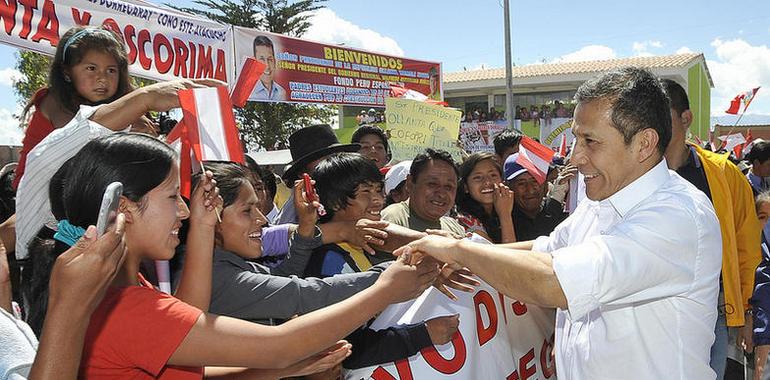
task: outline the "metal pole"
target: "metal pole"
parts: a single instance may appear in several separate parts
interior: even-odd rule
[[[506,79],[506,118],[508,122],[508,128],[511,130],[515,129],[514,124],[515,117],[514,113],[513,92],[512,67],[512,57],[510,33],[510,13],[509,0],[504,0],[504,18],[505,40],[505,57]]]

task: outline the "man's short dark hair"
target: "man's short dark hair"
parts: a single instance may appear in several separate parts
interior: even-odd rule
[[[253,42],[253,54],[256,55],[256,48],[259,46],[265,46],[270,48],[273,53],[273,55],[275,51],[273,42],[267,37],[262,35],[256,36]]]
[[[685,111],[690,109],[688,96],[686,92],[683,87],[676,82],[670,79],[663,79],[661,82],[664,89],[669,98],[670,102],[670,106],[677,112],[677,115],[681,115]]]
[[[325,208],[327,213],[319,219],[322,223],[331,220],[337,210],[342,210],[349,206],[349,201],[354,198],[357,187],[361,184],[370,183],[383,185],[383,177],[376,165],[372,160],[358,153],[336,153],[322,159],[316,166],[311,175],[316,182],[316,188],[320,202]]]
[[[361,125],[353,134],[351,139],[351,143],[360,143],[362,138],[367,135],[375,135],[380,138],[384,146],[386,151],[389,152],[389,145],[387,136],[385,132],[380,128],[376,126],[372,125]]]
[[[431,160],[437,160],[444,161],[452,167],[457,177],[459,178],[459,171],[457,166],[450,154],[446,151],[442,150],[437,150],[430,148],[426,148],[423,152],[419,153],[414,159],[410,168],[411,182],[416,183],[419,175],[424,171]]]
[[[495,153],[499,156],[503,155],[506,149],[519,145],[522,137],[522,134],[514,130],[504,130],[496,135],[493,141]]]
[[[659,153],[663,154],[671,138],[671,128],[670,101],[662,87],[659,79],[648,70],[632,67],[627,67],[610,71],[583,83],[578,89],[575,95],[575,100],[579,103],[585,103],[597,100],[605,100],[611,102],[611,124],[624,136],[624,142],[627,146],[636,134],[648,128],[656,131],[659,138],[657,146]]]
[[[770,141],[759,139],[755,140],[751,149],[746,158],[751,164],[753,161],[757,160],[761,163],[763,163],[770,158]]]

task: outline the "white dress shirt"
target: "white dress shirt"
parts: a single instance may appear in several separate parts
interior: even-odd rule
[[[18,187],[16,201],[16,257],[21,260],[28,256],[27,245],[44,225],[55,227],[56,221],[51,212],[49,197],[49,184],[51,179],[61,166],[91,140],[114,132],[88,119],[99,108],[83,105],[74,118],[63,127],[52,132],[30,151],[27,157],[26,169]]]
[[[555,273],[567,299],[568,310],[557,309],[555,351],[558,377],[569,379],[715,379],[715,374],[709,366],[710,348],[714,341],[722,246],[719,223],[709,199],[692,185],[668,168],[664,159],[652,169],[607,199],[597,202],[586,199],[550,236],[537,238],[532,250],[551,253]]]
[[[268,100],[281,101],[286,100],[286,92],[277,82],[273,81],[272,86],[272,90],[269,92],[261,80],[258,80],[252,95],[255,99],[262,100]]]

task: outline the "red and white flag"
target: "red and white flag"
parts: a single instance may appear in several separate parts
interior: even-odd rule
[[[524,135],[521,140],[517,162],[526,169],[541,185],[546,179],[549,167],[555,152],[549,148]]]
[[[233,107],[226,87],[220,86],[180,90],[179,97],[190,145],[198,161],[228,161],[240,163],[245,163],[243,151],[233,112]]]
[[[729,114],[739,114],[741,104],[745,105],[744,106],[743,111],[744,113],[754,98],[756,94],[760,87],[758,87],[749,90],[736,96],[731,102],[730,106],[725,112]]]
[[[565,158],[567,154],[567,137],[565,132],[563,135],[562,133],[562,137],[559,150],[559,157]]]
[[[746,142],[745,137],[740,133],[736,133],[724,136],[719,136],[719,139],[725,142],[725,146],[724,147],[728,152],[741,145]]]
[[[742,158],[746,156],[750,151],[753,145],[754,139],[752,135],[750,127],[747,132],[746,139],[745,137],[746,141],[742,146],[742,153],[739,157],[736,153],[737,158]]]
[[[397,98],[414,100],[419,101],[446,106],[449,105],[445,102],[435,100],[430,98],[426,95],[414,90],[408,89],[394,84],[390,84],[390,96]]]

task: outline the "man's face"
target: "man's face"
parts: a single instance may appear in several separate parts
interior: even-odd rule
[[[687,131],[692,120],[692,115],[691,111],[687,110],[679,114],[674,108],[670,108],[672,127],[672,136],[665,154],[667,157],[674,152],[682,149],[685,144]]]
[[[267,46],[256,46],[254,50],[255,54],[254,58],[267,66],[260,79],[265,86],[268,87],[272,86],[276,64],[274,53],[272,48]]]
[[[384,143],[377,134],[368,134],[363,136],[362,136],[359,142],[361,146],[359,153],[369,158],[374,161],[378,168],[383,168],[388,161],[386,149]]]
[[[765,177],[770,176],[770,159],[769,159],[762,162],[759,160],[754,160],[752,163],[752,173],[758,176]]]
[[[416,182],[412,182],[410,177],[408,181],[410,196],[409,201],[411,209],[420,217],[426,220],[436,222],[454,206],[457,187],[457,176],[453,168],[447,163],[441,160],[430,160],[425,168],[417,177]]]
[[[577,140],[571,161],[585,177],[586,194],[589,199],[597,201],[603,200],[611,196],[635,180],[647,171],[649,165],[645,165],[644,161],[653,158],[657,135],[651,130],[640,131],[635,135],[630,143],[626,145],[622,135],[611,123],[611,102],[600,99],[584,103],[580,103],[575,110],[575,116],[572,130]]]
[[[547,181],[540,185],[537,181],[530,173],[526,172],[507,182],[509,186],[514,193],[514,204],[518,206],[524,213],[530,216],[534,216],[540,212],[543,199],[547,191]]]
[[[439,77],[438,75],[434,75],[430,77],[430,89],[431,93],[434,93],[438,91],[439,87]]]

